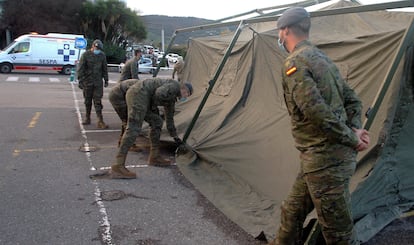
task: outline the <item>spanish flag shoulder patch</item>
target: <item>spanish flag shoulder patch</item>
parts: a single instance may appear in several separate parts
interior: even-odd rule
[[[286,71],[286,75],[289,76],[296,72],[297,70],[296,66],[294,66],[290,68]]]

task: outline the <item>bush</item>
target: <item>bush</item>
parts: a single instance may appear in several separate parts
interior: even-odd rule
[[[106,55],[108,64],[118,64],[124,62],[125,62],[126,56],[126,51],[121,47],[109,44],[104,44],[104,51]]]

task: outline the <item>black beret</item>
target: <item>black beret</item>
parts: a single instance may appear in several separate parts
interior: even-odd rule
[[[291,26],[298,23],[304,19],[306,18],[310,18],[310,16],[308,12],[302,7],[294,7],[286,10],[278,20],[277,23],[277,29],[283,29],[283,28]]]

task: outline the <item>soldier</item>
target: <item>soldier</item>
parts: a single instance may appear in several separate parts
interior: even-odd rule
[[[150,152],[148,160],[148,165],[161,166],[168,166],[172,163],[160,156],[160,138],[163,120],[160,116],[158,106],[163,106],[165,111],[166,124],[170,135],[179,146],[182,142],[177,134],[173,119],[175,108],[175,102],[180,98],[186,98],[192,94],[192,86],[188,83],[180,84],[177,80],[153,78],[142,81],[138,81],[134,85],[130,86],[126,93],[126,104],[128,109],[127,122],[126,128],[121,140],[118,152],[114,163],[111,167],[111,178],[123,178],[127,179],[136,178],[136,174],[130,171],[125,167],[125,163],[128,151],[135,141],[142,128],[142,124],[144,120],[150,124]]]
[[[83,90],[84,102],[86,109],[86,113],[85,120],[81,123],[84,125],[89,125],[91,122],[90,116],[92,107],[92,100],[94,105],[98,120],[97,127],[101,129],[104,129],[108,127],[103,120],[102,111],[103,107],[102,103],[103,91],[103,87],[108,87],[108,76],[106,56],[102,51],[103,47],[103,43],[99,40],[95,40],[92,44],[91,49],[85,52],[81,57],[79,64],[78,74],[79,84],[79,88]]]
[[[142,53],[140,49],[138,49],[134,51],[134,56],[132,59],[128,60],[122,70],[121,76],[119,81],[121,81],[129,79],[139,79],[138,73],[139,73],[138,67],[139,63],[140,58],[141,60],[142,54]]]
[[[120,137],[118,143],[118,147],[120,146],[121,140],[126,128],[128,116],[128,113],[126,101],[126,93],[130,87],[140,81],[137,79],[126,79],[128,80],[121,81],[114,86],[109,93],[108,97],[111,104],[121,120],[122,123],[121,128],[121,132]],[[137,152],[142,150],[134,144],[131,146],[129,150],[131,151],[135,151]]]
[[[359,244],[353,234],[353,220],[350,204],[349,182],[356,166],[356,152],[367,149],[369,142],[368,131],[361,129],[361,102],[355,93],[342,78],[336,66],[327,56],[308,41],[311,21],[309,14],[303,7],[295,7],[285,11],[276,23],[279,34],[279,47],[287,56],[282,70],[284,95],[287,109],[291,118],[292,132],[296,146],[300,153],[301,165],[300,171],[288,196],[281,206],[281,221],[276,238],[271,244],[285,245],[302,244],[301,237],[306,216],[315,208],[326,244]]]
[[[177,74],[177,79],[178,81],[182,81],[182,78],[184,70],[184,66],[185,64],[183,59],[180,55],[177,60],[177,63],[175,64],[173,69],[172,78],[175,79],[175,74]]]

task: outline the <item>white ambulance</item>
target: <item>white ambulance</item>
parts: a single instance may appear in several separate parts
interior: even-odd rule
[[[59,73],[69,75],[72,69],[76,64],[84,50],[82,49],[75,48],[75,38],[83,38],[83,35],[68,34],[50,33],[43,35],[33,33],[20,36],[16,39],[0,52],[0,72],[5,73],[9,73],[13,70],[49,70],[58,71]]]

